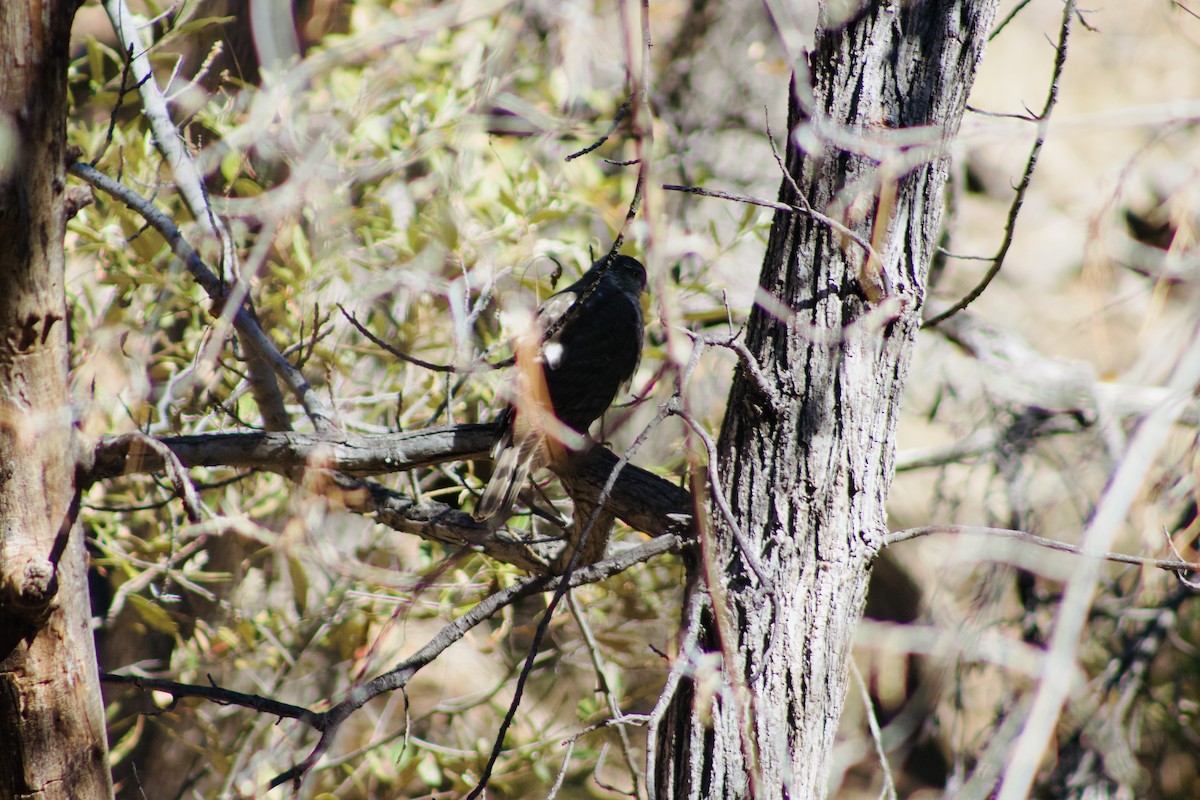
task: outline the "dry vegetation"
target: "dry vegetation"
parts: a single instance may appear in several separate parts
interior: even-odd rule
[[[383,340],[420,359],[465,368],[504,357],[519,315],[609,247],[635,191],[637,146],[627,118],[597,152],[564,160],[608,131],[626,95],[626,54],[615,4],[310,2],[299,29],[304,60],[258,72],[244,19],[233,1],[187,3],[155,28],[154,66],[219,216],[227,223],[264,330],[304,371],[345,431],[369,434],[491,419],[503,398],[506,373],[440,373],[397,359],[354,330],[338,304]],[[1165,388],[1197,334],[1200,218],[1200,5],[1151,0],[1084,10],[1075,23],[1052,123],[1001,273],[966,312],[922,334],[906,398],[890,524],[894,530],[936,524],[1006,527],[1078,544],[1147,414],[1182,401]],[[422,647],[446,622],[522,574],[515,567],[400,532],[348,511],[337,496],[268,472],[193,468],[206,522],[190,524],[167,481],[142,475],[96,483],[84,496],[102,668],[234,689],[318,709]],[[765,129],[784,137],[789,51],[812,28],[812,18],[772,19],[758,2],[652,3],[650,180],[645,213],[625,234],[653,272],[646,350],[633,389],[641,403],[609,412],[603,432],[618,454],[646,427],[690,353],[681,329],[721,336],[737,328],[752,301],[770,210],[657,189],[674,182],[773,200],[781,179]],[[868,615],[914,628],[864,624],[858,661],[901,797],[988,797],[978,780],[1013,746],[1012,719],[1027,713],[1078,557],[988,535],[935,534],[891,546],[876,571]],[[75,396],[86,433],[206,434],[262,424],[244,357],[157,233],[126,207],[102,195],[72,221],[68,237]],[[1200,623],[1191,589],[1166,570],[1114,564],[1103,569],[1077,657],[1081,671],[1043,764],[1041,796],[1084,796],[1071,782],[1117,797],[1200,797]],[[561,777],[560,797],[609,797],[638,784],[645,736],[637,725],[588,728],[615,715],[649,713],[675,651],[682,567],[668,556],[577,591],[554,619],[490,786],[491,797],[544,797]],[[420,672],[404,692],[380,697],[354,715],[300,792],[305,797],[462,796],[477,783],[546,601],[539,595],[505,609]],[[237,707],[107,687],[117,796],[250,797],[310,751],[316,735],[302,724]],[[83,156],[168,212],[214,265],[221,250],[188,213],[151,138],[102,9],[90,4],[80,14],[69,136]],[[994,254],[1037,127],[1032,121],[972,113],[958,142],[944,250],[927,301],[933,314],[977,284],[990,262],[954,257]],[[1152,454],[1109,549],[1148,557],[1196,559],[1199,406],[1188,396],[1160,451]],[[1063,6],[1034,0],[991,42],[969,103],[979,111],[1028,116],[1044,105]],[[858,692],[852,690],[831,786],[837,798],[879,797],[883,776]],[[378,478],[406,496],[470,509],[490,466],[466,461]],[[736,356],[715,346],[702,355],[687,391],[692,411],[716,431]],[[658,424],[633,462],[680,483],[689,467],[681,422]],[[553,520],[512,519],[515,530],[553,536]],[[541,504],[571,514],[553,479]],[[616,547],[644,539],[619,526]]]

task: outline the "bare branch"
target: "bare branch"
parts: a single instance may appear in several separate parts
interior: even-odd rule
[[[160,440],[186,467],[224,467],[281,472],[307,466],[335,469],[359,477],[405,471],[446,462],[486,457],[495,439],[495,426],[488,424],[461,424],[392,434],[366,435],[338,431],[331,436],[289,432],[240,432],[167,437]],[[93,463],[79,475],[82,486],[122,475],[157,472],[164,469],[162,454],[156,450],[148,451],[133,448],[134,441],[124,436],[104,436],[97,441]]]
[[[292,718],[316,727],[320,724],[321,713],[258,695],[248,694],[220,687],[214,682],[207,686],[181,683],[169,680],[135,675],[101,672],[100,680],[106,683],[132,686],[143,691],[157,691],[169,694],[174,698],[172,705],[180,699],[190,697],[197,697],[209,700],[221,705],[234,705],[285,718]]]
[[[106,437],[106,445],[135,459],[141,458],[145,448],[151,451],[157,458],[160,469],[165,469],[177,494],[182,499],[188,519],[191,523],[198,523],[201,519],[199,500],[195,487],[187,476],[185,467],[176,453],[164,442],[142,433],[138,432]],[[78,476],[81,487],[91,482],[82,474]],[[98,447],[91,459],[93,469],[99,452]]]
[[[527,578],[493,594],[447,625],[420,650],[388,671],[365,684],[351,689],[343,700],[308,723],[323,733],[312,752],[296,766],[274,778],[269,786],[273,788],[289,781],[298,782],[331,746],[341,724],[355,711],[377,696],[406,686],[416,673],[462,637],[472,628],[519,599],[538,592],[558,591],[602,580],[622,572],[632,566],[668,552],[677,552],[683,545],[683,540],[676,536],[664,536],[592,565],[577,570],[568,576],[543,576]]]
[[[1097,558],[1113,562],[1152,567],[1177,573],[1187,571],[1200,573],[1200,563],[1176,559],[1157,559],[1112,552],[1092,553],[1079,546],[1039,536],[1025,531],[979,526],[945,525],[934,525],[895,531],[885,536],[885,546],[890,546],[924,536],[937,534],[978,535],[1010,539],[1029,543],[1041,547],[1091,558]]]
[[[538,574],[548,572],[549,564],[517,536],[476,523],[470,514],[440,502],[419,502],[379,484],[354,477],[399,472],[446,462],[486,457],[495,439],[494,425],[466,424],[395,434],[368,436],[338,432],[335,436],[274,432],[214,434],[166,438],[160,441],[186,466],[227,467],[278,472],[289,476],[305,469],[322,471],[312,488],[336,495],[350,512],[374,516],[381,524],[451,546],[471,549]],[[633,528],[654,536],[690,530],[691,493],[597,445],[563,464],[553,466],[571,497],[579,504],[592,508],[601,507]],[[154,472],[165,469],[161,454],[124,437],[102,437],[88,463],[80,467],[80,486],[121,475]]]
[[[1068,40],[1071,20],[1076,6],[1075,0],[1067,0],[1062,20],[1048,95],[1041,114],[1037,118],[1037,135],[1006,220],[1003,240],[988,271],[976,286],[965,296],[949,308],[926,320],[923,327],[932,327],[964,309],[982,294],[1000,271],[1013,240],[1016,222],[1039,159],[1047,133],[1051,114],[1057,102],[1060,81],[1066,61]],[[1020,10],[1023,4],[1013,11],[1013,15]],[[994,36],[1005,23],[1001,23]]]
[[[869,258],[876,258],[878,255],[870,243],[860,235],[842,223],[829,216],[808,207],[790,205],[780,202],[720,191],[708,190],[697,187],[664,184],[661,188],[666,191],[675,191],[755,205],[786,213],[795,213],[805,215],[828,226],[835,231],[855,242],[867,253]]]
[[[170,115],[166,100],[154,77],[149,58],[149,50],[135,24],[136,18],[124,0],[104,0],[104,8],[127,56],[142,100],[143,114],[153,132],[155,144],[171,169],[173,180],[189,211],[207,233],[217,238],[221,245],[225,268],[233,270],[235,257],[231,237],[218,217],[213,213],[199,173],[190,155],[182,144],[179,133]]]
[[[632,797],[640,796],[640,778],[628,733],[623,725],[624,715],[621,711],[616,697],[607,680],[599,644],[592,630],[585,613],[575,595],[571,594],[567,598],[570,611],[583,637],[596,678],[598,691],[604,695],[611,717],[607,724],[616,724],[624,759],[632,781]]]
[[[362,324],[340,304],[336,305],[343,315],[358,332],[370,341],[390,354],[406,362],[431,371],[458,374],[477,372],[510,366],[515,363],[515,358],[511,357],[495,364],[484,363],[474,367],[461,367],[454,365],[438,364],[420,359],[403,352],[376,336]]]
[[[895,786],[875,709],[865,681],[855,661],[850,658],[849,665],[851,673],[859,690],[870,732],[880,764],[883,777],[883,791],[880,797],[885,797],[889,800],[896,800],[897,795]]]
[[[608,130],[594,142],[590,145],[580,150],[566,156],[563,160],[568,162],[594,151],[604,144],[616,130],[621,121],[629,110],[635,97],[631,94],[623,102],[615,114]]]
[[[709,466],[709,482],[712,496],[741,552],[747,564],[758,579],[760,584],[767,593],[773,594],[774,588],[769,576],[739,526],[721,487],[717,470],[718,460],[715,441],[705,428],[689,413],[680,406],[673,411],[692,429],[701,440],[707,453]]]
[[[164,238],[171,249],[214,302],[212,312],[217,315],[229,300],[227,287],[205,263],[168,216],[156,208],[150,201],[86,163],[74,162],[67,168],[70,173],[119,200],[138,213]],[[317,431],[333,432],[332,412],[299,371],[283,356],[244,306],[239,306],[233,316],[232,324],[246,345],[268,361],[274,370],[301,404]]]

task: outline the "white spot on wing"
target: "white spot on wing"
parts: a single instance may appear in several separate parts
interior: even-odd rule
[[[563,345],[557,341],[549,341],[544,344],[542,350],[543,361],[548,368],[556,370],[561,363],[564,351]]]

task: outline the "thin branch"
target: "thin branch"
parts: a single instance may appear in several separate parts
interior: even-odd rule
[[[989,43],[993,39],[997,37],[1000,33],[1017,15],[1021,11],[1033,1],[1031,0],[1021,0],[1009,13],[993,30],[989,35],[988,39]]]
[[[977,285],[965,296],[949,308],[924,322],[923,327],[932,327],[966,308],[984,292],[1000,271],[1013,241],[1016,223],[1046,138],[1050,117],[1058,98],[1059,84],[1066,62],[1071,21],[1076,5],[1075,0],[1066,0],[1048,94],[1042,112],[1037,118],[1037,135],[1006,220],[1003,240],[988,271]],[[1020,5],[1013,13],[1020,10]]]
[[[169,694],[173,697],[172,707],[180,698],[197,697],[209,700],[220,705],[233,705],[284,718],[295,719],[318,728],[323,714],[301,707],[281,702],[267,697],[221,688],[210,678],[210,685],[186,684],[164,679],[152,678],[136,675],[100,672],[100,680],[106,683],[132,686],[143,691],[156,691]]]
[[[1008,442],[1009,431],[985,429],[974,432],[959,440],[948,444],[926,448],[917,448],[897,451],[894,468],[897,473],[957,464],[993,453]],[[1092,423],[1074,413],[1063,413],[1045,419],[1023,433],[1030,438],[1043,438],[1079,433],[1090,428]]]
[[[617,111],[608,130],[598,139],[590,145],[576,152],[570,154],[565,157],[564,161],[569,162],[575,159],[592,152],[602,146],[616,130],[621,121],[629,110],[634,99],[634,95],[630,94],[623,102]]]
[[[666,191],[675,191],[754,205],[763,207],[786,213],[794,213],[806,215],[826,225],[859,245],[869,257],[876,257],[877,253],[866,239],[842,223],[829,216],[810,208],[785,204],[785,203],[720,191],[708,190],[697,187],[664,184],[661,188]]]
[[[700,438],[708,455],[709,469],[709,481],[712,496],[741,552],[747,564],[758,579],[760,584],[769,595],[774,593],[773,583],[756,555],[752,550],[737,521],[720,485],[717,469],[718,459],[716,445],[708,431],[686,410],[679,406],[674,409],[673,413],[681,418]]]
[[[596,678],[598,691],[605,697],[611,716],[609,723],[620,723],[623,719],[624,715],[620,708],[615,695],[607,680],[599,645],[584,612],[574,594],[570,594],[567,598],[570,612],[582,634]],[[632,794],[635,798],[640,795],[640,784],[639,771],[636,765],[628,733],[623,725],[618,724],[617,729],[626,766],[630,774],[633,787]]]
[[[697,646],[703,608],[704,594],[697,592],[691,594],[688,608],[684,616],[683,639],[680,643],[678,654],[672,664],[659,697],[649,716],[646,749],[647,800],[656,800],[657,780],[657,752],[660,727],[670,709],[681,681],[689,673],[692,666],[689,655]]]
[[[1114,552],[1093,553],[1081,547],[1064,542],[1039,536],[1025,531],[979,526],[945,525],[935,525],[901,530],[890,533],[885,537],[885,546],[890,546],[924,536],[938,534],[965,535],[978,535],[1011,539],[1062,552],[1119,563],[1146,566],[1178,573],[1183,571],[1200,572],[1200,563],[1176,559],[1160,559],[1136,556]]]
[[[803,211],[799,208],[781,202],[768,200],[729,192],[704,189],[699,187],[670,184],[664,184],[661,188],[666,191],[674,191],[753,205],[768,208],[786,213]]]
[[[514,602],[529,595],[552,590],[556,592],[606,579],[622,572],[632,566],[668,552],[677,552],[683,545],[683,540],[676,536],[664,536],[579,570],[568,576],[542,576],[525,578],[491,595],[447,625],[420,650],[388,671],[365,684],[350,690],[342,701],[307,722],[322,734],[312,752],[302,762],[271,780],[270,789],[292,780],[297,788],[302,777],[329,749],[342,723],[355,711],[377,696],[405,687],[419,670],[430,663],[474,627]]]
[[[1170,0],[1172,5],[1182,10],[1189,15],[1200,21],[1200,14],[1192,10],[1177,0]]]
[[[182,500],[188,520],[193,524],[201,521],[200,503],[195,486],[191,481],[182,462],[166,443],[140,432],[135,432],[105,438],[108,444],[117,449],[123,450],[135,459],[139,457],[139,448],[147,448],[158,456],[170,479],[176,495]]]
[[[466,374],[510,366],[515,363],[515,358],[511,357],[500,362],[494,363],[485,363],[475,367],[460,367],[455,365],[441,364],[426,361],[410,355],[399,350],[387,342],[376,336],[362,324],[340,304],[336,305],[343,315],[358,332],[374,344],[394,356],[406,362],[431,371],[458,374]]]
[[[740,331],[732,336],[720,337],[695,333],[690,331],[684,332],[700,345],[723,347],[732,351],[737,355],[743,368],[748,374],[761,395],[769,404],[774,411],[778,412],[782,407],[776,390],[763,373],[760,365],[747,346],[740,338]]]
[[[886,797],[890,800],[897,800],[897,795],[895,785],[887,757],[887,753],[882,740],[882,735],[871,697],[861,672],[855,660],[852,657],[849,661],[850,670],[860,691],[861,700],[864,705],[864,710],[883,776],[883,791],[880,797]]]
[[[565,780],[577,739],[573,738],[564,743],[566,747],[566,751],[564,754],[562,764],[546,800],[556,800]]]
[[[1081,637],[1091,612],[1101,576],[1098,564],[1093,559],[1085,559],[1069,578],[1058,611],[1031,710],[1011,755],[1000,791],[999,800],[1016,800],[1027,797],[1072,687],[1067,675],[1076,664]],[[1200,330],[1194,328],[1178,356],[1167,387],[1171,393],[1171,400],[1162,404],[1142,420],[1127,445],[1083,534],[1081,548],[1087,555],[1096,556],[1107,550],[1123,526],[1159,451],[1166,443],[1174,426],[1200,381]],[[1075,4],[1069,0],[1064,13],[1070,14]]]
[[[74,162],[67,167],[70,173],[125,204],[138,213],[163,237],[172,251],[214,302],[213,314],[217,316],[228,298],[226,285],[209,268],[167,215],[137,193],[86,163]],[[245,344],[269,362],[273,369],[301,404],[317,431],[330,432],[337,430],[332,421],[332,412],[300,372],[282,355],[245,306],[239,306],[233,317],[233,325]]]
[[[103,142],[98,150],[89,163],[93,166],[97,165],[112,142],[115,130],[126,95],[136,89],[140,88],[140,85],[130,86],[128,80],[132,72],[131,65],[128,61],[121,71],[121,83],[110,115],[108,128]],[[152,75],[148,74],[141,80],[134,83],[139,84],[143,81],[152,79]]]
[[[1189,580],[1185,575],[1183,570],[1177,570],[1175,573],[1178,580],[1183,586],[1194,591],[1200,591],[1200,582]],[[1176,558],[1182,561],[1182,556],[1179,552],[1169,531],[1164,528],[1163,533],[1167,543]],[[1192,572],[1200,572],[1200,570],[1188,570]]]
[[[235,263],[231,237],[211,208],[199,173],[190,155],[182,145],[179,133],[171,117],[166,100],[153,75],[149,57],[149,50],[135,24],[135,17],[124,0],[103,0],[104,8],[127,56],[142,99],[143,113],[153,133],[156,146],[162,154],[172,172],[173,182],[192,215],[208,233],[216,237],[221,244],[225,268],[234,269]]]

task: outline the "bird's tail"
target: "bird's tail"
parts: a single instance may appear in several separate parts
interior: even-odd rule
[[[506,514],[512,507],[529,472],[533,469],[540,450],[542,437],[531,431],[514,441],[511,429],[498,444],[495,451],[496,464],[492,475],[472,514],[475,521],[484,521],[503,509]]]

